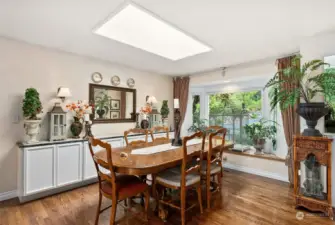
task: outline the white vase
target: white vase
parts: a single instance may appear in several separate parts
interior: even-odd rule
[[[37,135],[38,135],[40,130],[40,126],[41,120],[25,120],[24,122],[24,126],[26,133],[26,134],[29,138],[28,137],[27,143],[33,143],[40,142],[37,139]]]

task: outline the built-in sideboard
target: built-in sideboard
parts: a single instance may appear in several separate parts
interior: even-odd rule
[[[97,181],[97,175],[92,158],[90,154],[87,140],[80,139],[67,139],[69,140],[50,142],[41,142],[33,144],[18,143],[19,149],[18,196],[21,202],[29,201],[35,199],[92,183]],[[112,148],[125,146],[125,142],[123,136],[114,135],[116,136],[100,138],[112,145]],[[142,135],[133,135],[128,138],[131,140],[143,140],[146,138]],[[156,133],[153,135],[157,137],[167,135],[162,133]],[[171,139],[174,135],[171,131],[170,135]],[[152,141],[150,136],[148,142]]]

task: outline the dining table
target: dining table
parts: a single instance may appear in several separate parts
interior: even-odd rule
[[[114,172],[121,174],[142,176],[150,174],[156,174],[166,169],[174,167],[180,165],[182,161],[183,157],[183,152],[182,150],[183,146],[172,146],[169,141],[158,141],[156,142],[151,142],[140,145],[142,146],[133,147],[129,146],[112,148],[112,160]],[[199,140],[187,145],[187,155],[193,155],[201,151],[201,139],[197,139]],[[95,157],[96,157],[108,163],[107,156],[107,152],[102,149],[95,153]],[[207,140],[205,143],[203,154],[204,156],[208,152],[209,144]],[[233,147],[233,143],[226,143],[223,148],[228,149]]]

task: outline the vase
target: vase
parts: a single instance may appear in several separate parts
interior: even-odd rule
[[[25,120],[24,123],[24,127],[26,131],[26,134],[28,137],[27,143],[34,143],[38,142],[37,138],[37,134],[38,136],[40,130],[40,126],[41,120]]]
[[[162,124],[164,127],[168,127],[168,118],[162,118]]]
[[[99,116],[100,119],[102,119],[104,114],[105,114],[105,110],[103,109],[99,109],[96,111]]]
[[[302,117],[306,120],[306,123],[308,127],[304,130],[302,135],[305,136],[322,136],[322,135],[319,130],[315,129],[316,126],[319,119],[327,114],[329,110],[330,109],[326,108],[325,103],[300,103],[298,108],[296,112]]]
[[[255,149],[256,149],[256,154],[263,154],[262,150],[264,149],[265,141],[265,139],[261,138],[257,139],[257,138],[253,140]]]
[[[73,138],[79,138],[79,136],[83,129],[83,124],[81,123],[79,118],[78,117],[74,117],[74,122],[71,124],[70,128],[72,135],[73,133]]]
[[[144,114],[141,121],[141,128],[143,129],[147,129],[149,126],[149,122],[147,118],[147,115]]]

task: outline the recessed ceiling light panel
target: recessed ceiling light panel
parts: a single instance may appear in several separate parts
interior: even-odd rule
[[[129,4],[95,31],[94,29],[94,33],[135,47],[172,60],[179,60],[191,56],[211,51],[212,49],[208,46],[198,41],[167,23],[158,19],[154,16],[134,5]]]

